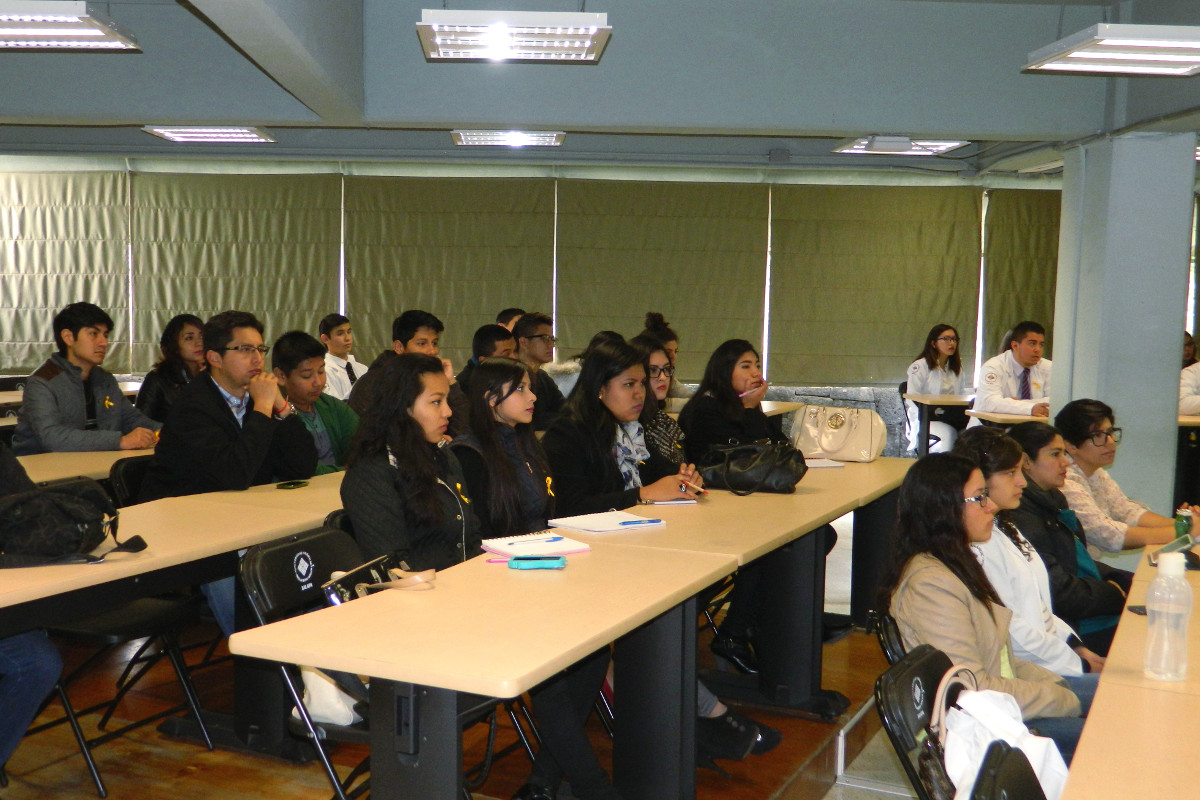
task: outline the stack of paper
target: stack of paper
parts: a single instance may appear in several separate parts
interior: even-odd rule
[[[591,549],[589,545],[560,535],[551,529],[528,534],[488,539],[483,540],[481,544],[485,551],[508,557],[519,556],[556,556],[587,552]]]
[[[551,526],[595,533],[639,530],[644,528],[663,527],[666,523],[660,519],[650,519],[621,511],[610,511],[548,520]]]

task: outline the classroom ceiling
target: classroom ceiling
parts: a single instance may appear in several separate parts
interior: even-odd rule
[[[710,0],[520,0],[441,3],[443,7],[606,12],[614,34],[599,65],[427,63],[413,28],[428,0],[112,0],[106,13],[139,40],[141,54],[0,52],[0,154],[242,159],[527,164],[684,165],[703,168],[749,167],[773,170],[902,169],[969,175],[1013,173],[1053,162],[1061,145],[1116,131],[1200,129],[1200,78],[1112,79],[1089,76],[1026,75],[1020,71],[1029,52],[1099,21],[1200,25],[1200,4],[1192,0],[1135,0],[1119,3],[1048,0],[761,0],[752,4]],[[830,152],[842,141],[874,133],[970,140],[972,145],[942,157],[844,156]],[[264,145],[173,145],[141,131],[146,124],[247,124],[265,127],[278,142]],[[455,148],[448,131],[460,127],[550,129],[568,132],[561,148]]]

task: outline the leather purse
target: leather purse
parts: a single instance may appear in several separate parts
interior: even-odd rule
[[[787,442],[762,441],[736,445],[713,446],[697,466],[707,488],[726,489],[739,496],[749,495],[757,491],[780,493],[794,493],[795,486],[807,471],[804,454]]]
[[[839,461],[871,462],[881,454],[886,444],[887,436],[886,426],[879,414],[871,409],[845,407],[806,405],[798,411],[793,423],[793,444],[810,457],[821,457]]]

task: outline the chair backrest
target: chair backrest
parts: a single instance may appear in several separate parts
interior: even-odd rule
[[[919,799],[928,800],[928,795],[919,776],[917,763],[918,747],[924,730],[930,721],[934,699],[941,679],[952,666],[949,656],[927,644],[921,644],[914,648],[878,678],[875,685],[876,706],[884,728]]]
[[[0,379],[0,391],[13,391],[24,390],[28,377],[26,376],[2,376]]]
[[[136,503],[143,481],[153,458],[152,454],[118,459],[111,467],[109,477],[109,484],[116,506],[122,508]]]
[[[902,659],[906,652],[897,622],[893,616],[886,613],[876,613],[876,632],[878,640],[884,655],[890,665],[894,665]]]
[[[972,791],[971,800],[1047,800],[1037,776],[1024,753],[1020,749],[1012,747],[1004,740],[996,740],[990,744]]]
[[[343,509],[336,509],[328,514],[324,521],[324,526],[328,528],[340,529],[356,540],[353,525],[348,513]]]
[[[243,556],[240,566],[240,573],[249,603],[260,625],[325,606],[321,587],[335,571],[349,571],[362,564],[364,559],[357,545],[344,531],[322,527],[251,547]]]

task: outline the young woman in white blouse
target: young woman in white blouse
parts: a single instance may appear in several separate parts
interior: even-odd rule
[[[1009,632],[1015,655],[1065,677],[1101,671],[1105,659],[1086,647],[1075,631],[1064,621],[1053,613],[1048,571],[1038,552],[1015,526],[1009,514],[1018,507],[1027,481],[1023,471],[1023,452],[1020,445],[997,428],[983,426],[967,430],[959,439],[953,452],[969,459],[979,467],[985,479],[989,497],[998,510],[994,520],[992,536],[986,541],[971,543],[971,548],[1001,600],[1013,613]]]
[[[959,336],[955,328],[947,324],[938,324],[932,328],[926,338],[923,351],[907,370],[907,392],[913,394],[963,394],[965,379],[958,350]],[[931,440],[929,452],[947,452],[952,448],[959,429],[946,421],[930,421],[929,431]],[[910,451],[918,448],[919,410],[916,404],[906,401]]]

